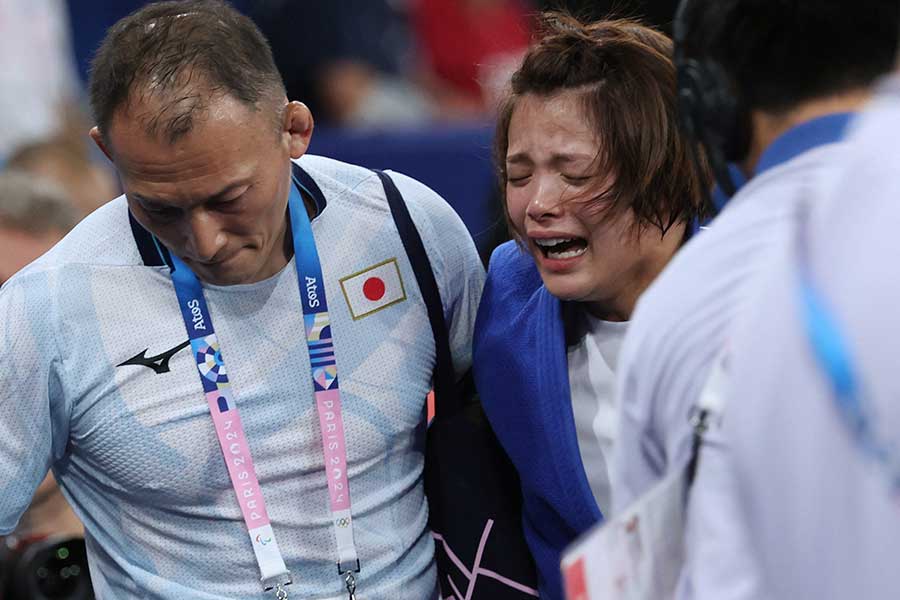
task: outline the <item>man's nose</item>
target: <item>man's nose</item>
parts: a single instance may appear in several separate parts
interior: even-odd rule
[[[198,210],[191,214],[189,224],[188,234],[189,246],[188,250],[195,260],[202,262],[211,262],[225,245],[227,240],[216,219],[203,210]]]

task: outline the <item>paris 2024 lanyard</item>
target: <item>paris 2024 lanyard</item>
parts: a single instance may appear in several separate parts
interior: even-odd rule
[[[274,592],[275,597],[282,600],[288,597],[285,587],[292,579],[278,546],[252,460],[250,451],[200,281],[182,261],[172,254],[172,279],[205,395],[238,503],[241,509],[259,567],[264,590]],[[294,178],[288,202],[295,258],[315,400],[318,412],[332,517],[338,553],[337,569],[351,600],[355,600],[356,578],[360,565],[354,541],[348,478],[346,448],[336,361],[320,261],[311,227],[300,190],[301,184]]]

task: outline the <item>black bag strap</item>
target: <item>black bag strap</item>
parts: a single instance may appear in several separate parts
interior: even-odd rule
[[[697,404],[692,408],[690,420],[693,431],[691,453],[687,468],[687,493],[692,486],[695,478],[703,445],[706,435],[714,421],[718,421],[722,418],[723,400],[718,393],[724,377],[727,353],[724,349],[715,358]]]
[[[436,364],[433,379],[434,379],[436,414],[439,410],[446,414],[453,414],[462,407],[450,404],[460,404],[459,395],[454,393],[457,386],[450,347],[448,333],[439,290],[421,237],[410,215],[403,197],[390,177],[381,170],[374,170],[382,182],[393,218],[426,306],[436,348]]]

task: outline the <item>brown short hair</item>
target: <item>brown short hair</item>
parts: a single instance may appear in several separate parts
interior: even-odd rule
[[[160,129],[171,143],[192,130],[194,113],[205,107],[206,97],[218,92],[228,95],[255,109],[264,99],[281,100],[286,92],[267,40],[251,20],[221,0],[181,0],[151,3],[114,24],[108,31],[92,61],[89,86],[90,103],[101,134],[106,136],[116,110],[127,103],[134,94],[153,92],[170,96],[161,112],[147,122],[148,133],[154,134]],[[199,83],[205,86],[205,96],[188,88]]]
[[[512,77],[510,90],[499,111],[494,150],[504,205],[507,180],[506,159],[510,121],[519,98],[527,94],[546,96],[569,90],[582,91],[586,115],[591,121],[601,147],[597,160],[597,173],[615,173],[614,183],[597,198],[607,210],[606,215],[614,215],[630,208],[634,212],[638,228],[650,225],[664,232],[677,222],[691,223],[712,214],[707,197],[711,180],[707,164],[701,150],[678,129],[676,72],[672,59],[672,41],[663,34],[632,20],[623,19],[607,20],[586,24],[569,15],[555,12],[542,15],[539,39],[529,48],[520,66]]]

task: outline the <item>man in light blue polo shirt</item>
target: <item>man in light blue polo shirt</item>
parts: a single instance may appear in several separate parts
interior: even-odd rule
[[[737,509],[735,523],[747,543],[742,549],[756,585],[755,598],[780,599],[814,598],[818,600],[896,598],[900,589],[900,450],[900,379],[897,375],[897,358],[900,353],[900,279],[897,268],[900,245],[896,224],[900,222],[900,80],[894,79],[884,86],[847,141],[847,153],[832,179],[809,191],[809,215],[796,220],[796,232],[773,256],[750,297],[752,304],[736,328],[727,415],[722,431],[730,449],[722,461],[731,481],[724,494]],[[720,589],[709,588],[703,598],[723,599]]]
[[[702,142],[718,174],[727,160],[737,162],[750,179],[709,228],[686,245],[639,301],[621,352],[618,388],[621,416],[613,473],[613,509],[621,511],[672,471],[684,469],[691,455],[692,435],[691,417],[713,366],[725,353],[734,320],[744,305],[744,286],[756,276],[767,251],[787,236],[799,189],[841,158],[842,137],[853,112],[867,102],[871,82],[893,66],[898,8],[895,2],[870,1],[850,6],[837,0],[752,2],[747,0],[686,0],[680,9],[675,32],[681,96],[693,134]],[[688,523],[688,540],[703,539],[703,544],[689,544],[688,558],[715,556],[717,569],[704,571],[704,576],[725,580],[736,589],[750,585],[728,563],[718,559],[717,540],[730,538],[731,508],[720,500],[717,480],[697,480],[690,501],[708,509],[699,511],[705,520]],[[700,453],[700,468],[719,451],[717,430],[713,426]],[[682,593],[691,597],[694,582],[683,579]]]

